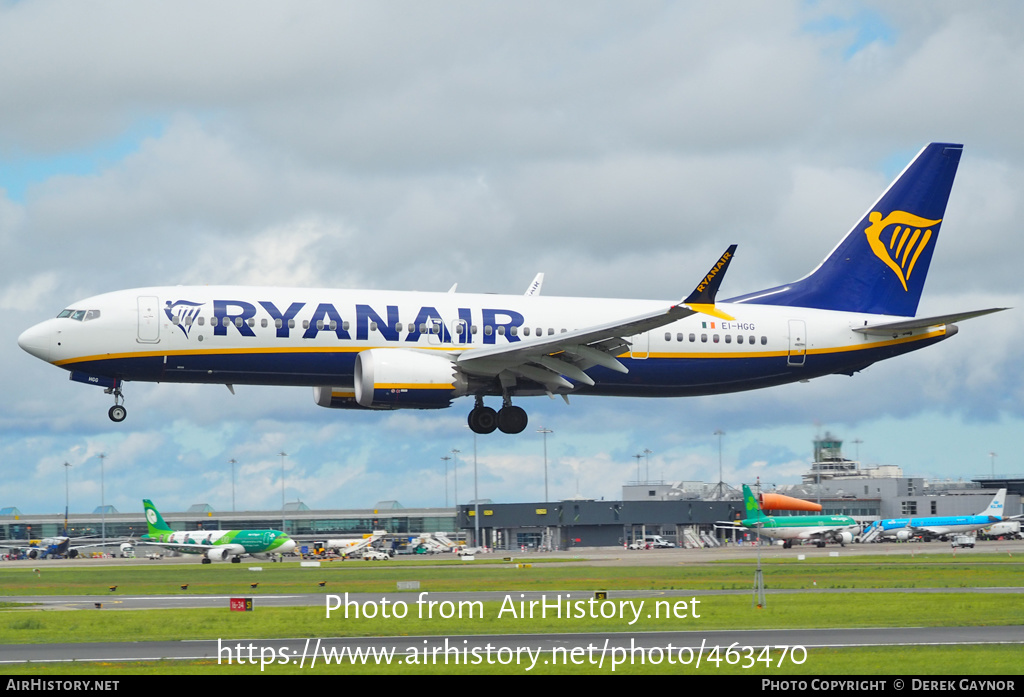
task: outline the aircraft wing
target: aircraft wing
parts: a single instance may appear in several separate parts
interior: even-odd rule
[[[991,308],[988,309],[923,318],[914,318],[908,320],[853,328],[853,330],[867,335],[877,335],[886,336],[906,331],[944,325],[1002,311],[1009,308]]]
[[[599,365],[624,374],[629,370],[615,358],[630,347],[629,337],[656,329],[699,312],[727,320],[734,319],[714,307],[714,300],[725,272],[735,252],[736,245],[731,245],[689,296],[668,307],[637,316],[546,337],[538,340],[493,347],[469,349],[457,357],[457,363],[465,372],[476,375],[497,376],[503,373],[540,383],[551,392],[566,392],[576,388],[566,377],[588,385],[595,385],[594,380],[585,373],[588,368]]]

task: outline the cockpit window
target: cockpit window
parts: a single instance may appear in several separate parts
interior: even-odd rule
[[[87,321],[99,318],[101,315],[101,310],[83,310],[65,309],[58,314],[57,318],[69,318],[78,321]]]

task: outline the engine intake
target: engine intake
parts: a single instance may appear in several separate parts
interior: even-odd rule
[[[354,369],[355,400],[362,407],[378,409],[398,409],[402,408],[429,409],[448,408],[454,398],[467,394],[467,385],[464,376],[447,357],[431,353],[398,349],[371,349],[357,354]]]

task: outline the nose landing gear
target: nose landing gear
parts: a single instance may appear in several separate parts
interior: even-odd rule
[[[126,409],[123,405],[124,398],[121,389],[121,382],[119,379],[113,387],[105,389],[105,393],[114,395],[115,401],[115,405],[108,410],[108,416],[114,423],[119,423],[125,420],[127,413]]]

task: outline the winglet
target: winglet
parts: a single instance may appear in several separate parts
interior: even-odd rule
[[[717,262],[710,270],[689,296],[680,303],[697,312],[710,315],[730,322],[734,318],[719,310],[714,305],[716,296],[727,269],[735,253],[737,245],[733,244],[729,246]]]

